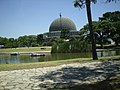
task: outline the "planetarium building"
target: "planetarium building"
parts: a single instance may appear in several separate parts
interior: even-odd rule
[[[57,37],[61,35],[61,30],[65,29],[70,31],[69,32],[69,33],[71,37],[79,37],[78,32],[76,29],[76,27],[73,21],[68,18],[64,17],[61,17],[61,14],[60,17],[60,18],[55,19],[50,25],[49,30],[49,32],[44,34],[44,36],[48,38],[52,38]]]

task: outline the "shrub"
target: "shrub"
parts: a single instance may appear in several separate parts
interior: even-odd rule
[[[75,53],[86,52],[90,52],[91,50],[91,45],[89,44],[87,43],[89,42],[77,40],[73,40],[71,41],[65,41],[58,43],[59,42],[54,42],[52,46],[52,53]]]

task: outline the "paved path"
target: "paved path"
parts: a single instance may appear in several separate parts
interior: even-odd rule
[[[37,68],[31,69],[20,70],[8,71],[1,71],[0,74],[0,90],[43,90],[46,88],[59,88],[64,87],[71,86],[71,87],[78,84],[88,83],[92,83],[104,80],[108,77],[116,76],[120,76],[120,61],[103,61],[105,62],[100,62],[82,63],[83,64],[78,63],[70,64],[66,64],[58,66],[52,67]]]

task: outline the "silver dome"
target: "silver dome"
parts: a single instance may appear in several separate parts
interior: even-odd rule
[[[49,32],[56,31],[61,31],[62,29],[75,30],[76,30],[76,27],[73,21],[67,18],[63,17],[59,18],[58,18],[54,20],[51,24],[49,28]]]

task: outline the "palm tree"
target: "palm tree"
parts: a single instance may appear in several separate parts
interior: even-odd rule
[[[97,60],[99,58],[97,57],[97,52],[96,52],[96,41],[94,36],[94,32],[92,27],[92,15],[91,15],[91,1],[92,3],[96,3],[97,2],[97,0],[76,0],[74,1],[74,5],[76,7],[82,8],[86,6],[87,16],[88,17],[88,25],[89,25],[90,35],[91,35],[91,41],[92,41],[92,57],[93,57],[93,60]],[[117,0],[106,0],[106,2],[111,2],[111,1],[115,1],[116,2]],[[118,1],[120,1],[118,0]]]
[[[78,0],[74,1],[74,6],[76,7],[80,7],[81,8],[85,6],[86,5],[87,14],[89,27],[91,37],[92,45],[92,54],[93,60],[97,60],[98,59],[96,49],[96,44],[95,40],[94,33],[92,26],[92,21],[91,10],[90,5],[91,7],[91,2],[96,3],[96,0]]]
[[[106,0],[106,3],[114,1],[116,2],[120,0]]]

